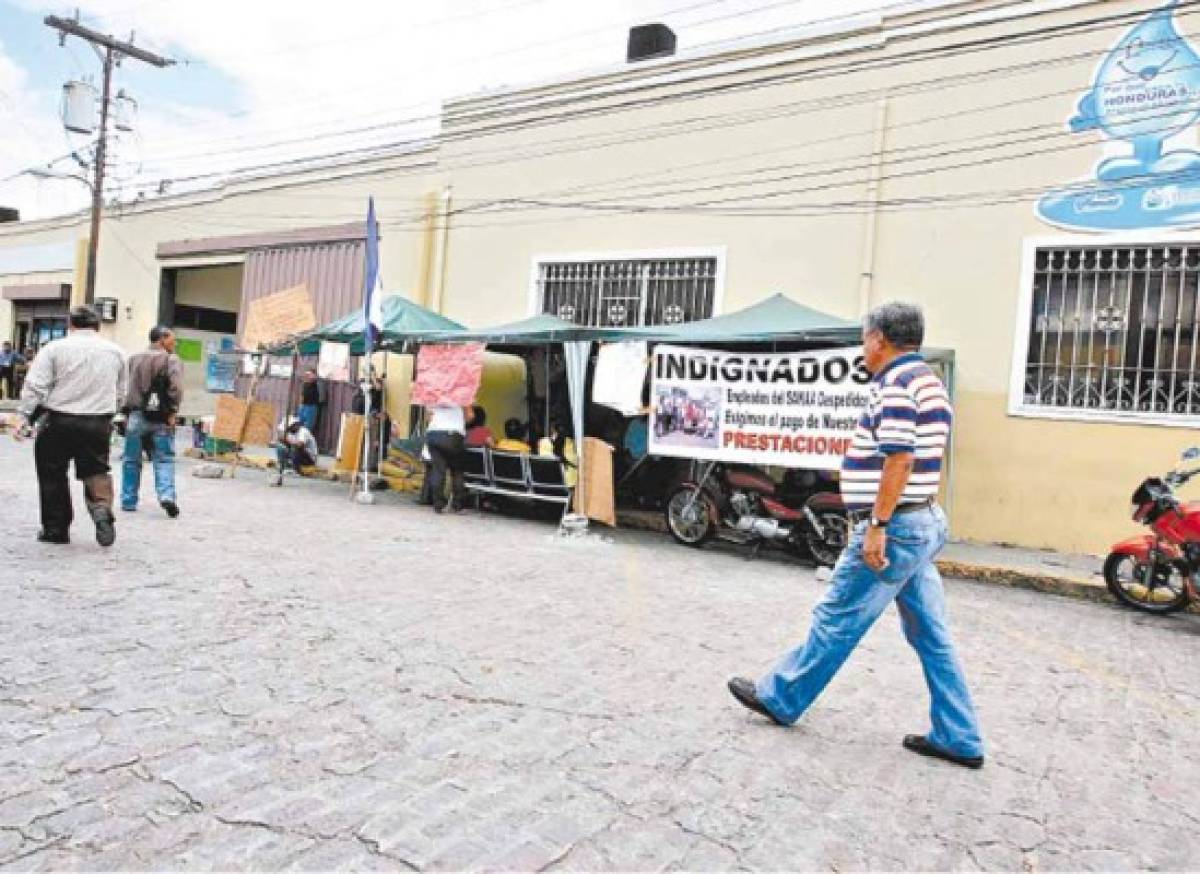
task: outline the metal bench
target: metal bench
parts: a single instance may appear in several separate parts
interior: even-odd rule
[[[464,484],[468,491],[479,494],[489,494],[560,504],[568,508],[572,497],[572,490],[566,483],[566,468],[559,458],[501,451],[480,447],[465,449],[464,468]]]

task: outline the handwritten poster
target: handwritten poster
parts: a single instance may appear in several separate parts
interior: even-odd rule
[[[474,402],[481,384],[484,348],[482,344],[459,344],[455,345],[425,345],[419,349],[417,361],[417,375],[412,390],[412,403],[424,406],[447,405],[468,406]]]

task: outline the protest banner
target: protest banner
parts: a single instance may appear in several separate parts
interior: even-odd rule
[[[468,343],[452,345],[425,345],[420,347],[417,360],[417,374],[412,390],[412,403],[424,406],[447,405],[468,406],[474,402],[482,380],[483,356],[484,348],[482,344]]]
[[[258,350],[315,328],[317,324],[312,302],[306,285],[302,284],[250,302],[241,340],[242,349]]]
[[[240,364],[240,359],[237,353],[221,350],[217,343],[209,342],[206,346],[206,359],[205,382],[206,391],[213,393],[233,393],[236,389],[236,381]]]
[[[649,446],[654,455],[811,469],[838,470],[867,402],[869,377],[860,348],[765,354],[705,350],[661,345],[654,349]]]

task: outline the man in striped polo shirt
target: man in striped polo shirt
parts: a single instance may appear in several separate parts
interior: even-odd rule
[[[808,641],[788,654],[758,683],[737,676],[729,681],[729,690],[742,705],[786,727],[800,718],[825,688],[881,613],[895,600],[906,637],[919,656],[931,697],[931,732],[905,736],[904,748],[975,769],[984,765],[983,745],[971,697],[948,630],[942,582],[933,560],[947,543],[947,521],[936,501],[944,452],[953,417],[945,387],[917,352],[924,338],[924,317],[917,306],[894,302],[874,309],[866,318],[863,334],[865,363],[872,376],[870,399],[843,464],[841,482],[843,498],[856,521],[853,536],[835,568],[829,590],[814,610]]]

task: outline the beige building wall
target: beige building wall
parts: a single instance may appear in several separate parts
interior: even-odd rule
[[[769,73],[798,75],[786,84],[587,117],[599,103],[576,103],[568,110],[584,120],[447,144],[441,156],[460,208],[504,196],[543,201],[601,201],[611,208],[640,202],[679,206],[679,211],[647,214],[543,208],[454,217],[446,292],[447,314],[463,322],[497,321],[534,311],[531,276],[537,256],[628,254],[700,249],[721,253],[725,273],[719,311],[730,312],[779,291],[831,314],[856,318],[867,304],[898,298],[921,302],[929,319],[928,345],[954,349],[958,413],[951,504],[955,535],[969,539],[1097,552],[1134,527],[1128,519],[1128,496],[1142,477],[1169,467],[1182,447],[1198,441],[1186,430],[1155,425],[1064,422],[1009,416],[1009,396],[1026,239],[1057,233],[1034,214],[1035,193],[1089,177],[1104,148],[1097,134],[1069,135],[1066,126],[1102,57],[1133,24],[1128,21],[1064,38],[1029,39],[1024,45],[900,65],[903,58],[922,49],[1151,8],[1143,2],[1058,3],[1061,11],[911,39],[894,36],[882,48],[772,66]],[[764,180],[741,189],[753,204],[810,205],[809,214],[756,217],[697,214],[701,205],[732,196],[722,184]],[[547,89],[453,104],[446,125],[451,130],[485,126],[500,105],[560,97],[565,89]],[[998,192],[957,208],[929,208],[925,200],[974,192]],[[502,174],[483,163],[491,150],[530,157],[506,164]],[[1054,4],[962,3],[964,12],[1002,6],[1046,9]],[[680,86],[629,92],[629,98],[680,93]],[[892,22],[894,27],[919,26],[932,12]],[[708,83],[748,82],[760,70]],[[1080,240],[1098,245],[1120,237],[1080,235]],[[866,33],[846,37],[845,44],[873,41]],[[846,64],[837,76],[818,75],[818,70]],[[587,83],[612,86],[618,76]],[[980,150],[986,142],[1011,144]]]
[[[41,272],[0,274],[0,287],[60,283],[70,284],[73,280],[73,271],[41,271]],[[0,341],[7,341],[13,336],[15,312],[13,302],[6,299],[0,298]]]
[[[381,220],[384,285],[472,327],[515,319],[538,311],[532,280],[538,257],[591,257],[703,253],[719,257],[718,312],[731,312],[779,291],[834,315],[857,318],[867,305],[894,297],[919,301],[929,315],[928,345],[954,349],[957,416],[951,510],[956,537],[1097,552],[1129,530],[1127,497],[1141,477],[1164,469],[1192,438],[1188,429],[1141,424],[1098,424],[1013,417],[1008,412],[1019,304],[1025,293],[1022,258],[1028,239],[1058,234],[1033,213],[1038,193],[1088,177],[1106,147],[1096,134],[1067,135],[1066,126],[1101,59],[1133,22],[1082,28],[1065,39],[1045,34],[1002,49],[966,51],[918,63],[910,60],[922,51],[1154,8],[1142,1],[967,0],[831,36],[702,59],[653,62],[587,79],[454,102],[447,107],[440,149],[374,163],[236,183],[228,189],[144,203],[105,217],[97,294],[122,300],[121,320],[106,332],[135,349],[156,317],[160,269],[188,263],[157,260],[156,247],[162,241],[330,225],[363,219],[367,195],[374,194]],[[0,246],[81,231],[73,221],[0,228]],[[725,202],[738,191],[766,215],[747,215]],[[1120,243],[1121,235],[1079,235],[1082,243]],[[966,16],[993,13],[1005,18],[981,25]],[[608,96],[570,101],[588,89],[608,90]],[[1197,32],[1194,16],[1179,17],[1184,32]],[[952,25],[929,31],[929,22],[952,15]],[[963,204],[929,202],[975,194]],[[1200,230],[1174,238],[1200,244]],[[699,87],[709,94],[680,99]]]
[[[78,238],[79,223],[74,219],[35,224],[31,223],[7,223],[0,226],[0,247],[38,247],[75,242]],[[5,273],[0,268],[0,288],[11,285],[51,283],[72,283],[76,280],[72,269],[58,269],[29,273]],[[0,298],[0,339],[7,340],[14,335],[14,310],[12,302]]]
[[[381,254],[387,291],[419,298],[425,294],[427,247],[424,217],[427,197],[441,186],[428,152],[424,151],[357,164],[232,183],[224,189],[168,197],[105,210],[97,269],[96,296],[119,299],[119,319],[101,331],[128,350],[139,348],[158,317],[161,271],[166,268],[229,262],[229,257],[160,259],[156,251],[162,242],[252,234],[336,225],[365,220],[368,195],[374,195],[381,224]],[[18,247],[87,236],[84,218],[75,217],[0,226],[0,247]]]

